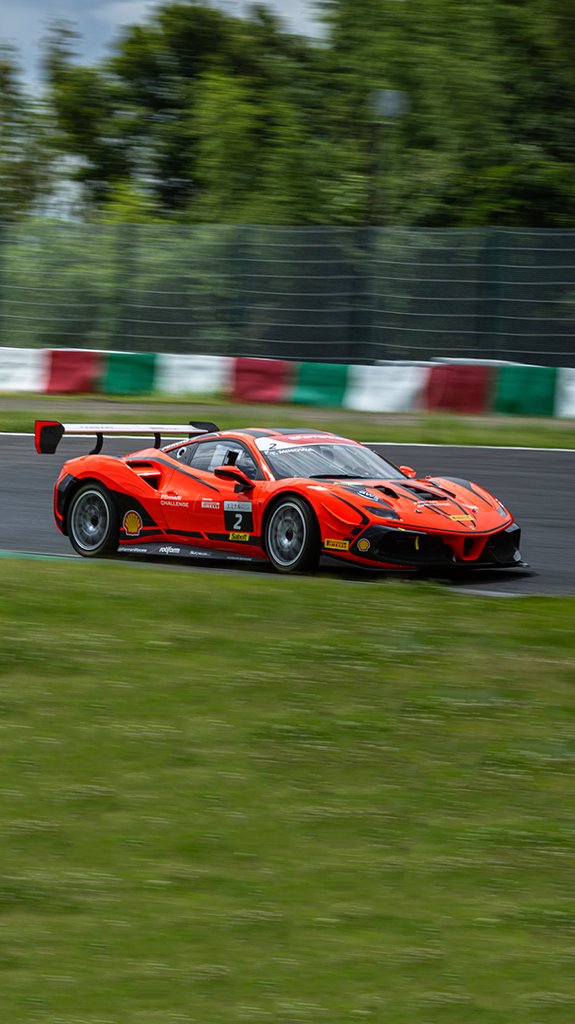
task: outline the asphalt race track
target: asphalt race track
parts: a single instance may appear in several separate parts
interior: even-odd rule
[[[412,466],[421,477],[428,474],[456,476],[475,481],[499,498],[509,509],[522,529],[522,554],[530,569],[469,572],[446,580],[449,585],[462,588],[467,592],[514,595],[531,594],[575,594],[575,554],[572,542],[575,501],[575,451],[373,444],[373,448],[397,464]],[[65,460],[88,452],[91,439],[65,438],[55,456],[41,456],[36,453],[32,435],[1,434],[0,439],[0,520],[1,526],[0,551],[35,553],[70,556],[74,554],[68,542],[55,528],[52,512],[52,486]],[[373,576],[324,559],[321,572],[367,584]],[[104,450],[110,454],[122,455],[141,446],[141,440],[106,439]],[[254,571],[243,566],[236,571]],[[214,562],[211,571],[218,571]]]

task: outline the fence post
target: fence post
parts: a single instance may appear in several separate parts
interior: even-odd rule
[[[251,230],[251,225],[244,224],[239,226],[235,250],[236,274],[236,311],[234,319],[237,331],[236,342],[237,348],[235,354],[241,356],[260,355],[261,353],[251,351],[253,342],[250,338],[249,345],[246,338],[248,325],[248,295],[251,276],[251,267],[248,263],[248,256],[249,250],[248,243]]]
[[[6,343],[4,327],[5,327],[3,314],[4,310],[4,256],[6,236],[5,227],[5,223],[0,220],[0,346],[5,346]]]
[[[504,246],[505,233],[503,228],[490,228],[480,256],[478,284],[478,305],[476,321],[476,357],[497,359],[502,358],[500,324],[502,290],[502,257]]]
[[[131,299],[130,294],[130,288],[133,275],[134,251],[133,225],[125,224],[119,224],[117,228],[115,252],[115,286],[113,298],[114,314],[113,348],[120,351],[129,351],[132,332],[129,316]]]
[[[353,247],[351,265],[351,287],[348,330],[347,362],[351,364],[372,360],[373,328],[373,298],[371,257],[373,228],[364,226],[357,229],[353,236]]]

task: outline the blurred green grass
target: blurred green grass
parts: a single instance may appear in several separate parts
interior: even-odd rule
[[[0,972],[4,1020],[48,1024],[158,1024],[269,1021],[337,1024],[362,1019],[400,1024],[519,1024],[572,1021],[575,944],[574,845],[575,600],[471,598],[427,585],[380,581],[361,585],[330,579],[191,573],[123,565],[5,561],[0,603]]]
[[[123,397],[99,399],[95,396],[64,396],[59,398],[49,395],[29,400],[29,396],[3,401],[0,397],[0,431],[33,432],[35,418],[53,418],[75,422],[111,422],[180,421],[187,422],[190,418],[214,420],[223,430],[249,426],[280,426],[302,428],[309,425],[362,440],[406,443],[511,446],[543,448],[575,448],[575,421],[499,416],[430,415],[425,413],[381,414],[291,406],[251,405],[246,413],[246,406],[218,396],[188,396],[180,399],[159,395],[130,398]]]

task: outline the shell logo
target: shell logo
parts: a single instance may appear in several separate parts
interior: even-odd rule
[[[123,522],[123,526],[126,536],[134,537],[138,537],[143,526],[142,518],[137,512],[132,510],[126,513]]]
[[[370,549],[371,545],[369,540],[364,538],[357,543],[358,550],[362,552],[366,552]]]

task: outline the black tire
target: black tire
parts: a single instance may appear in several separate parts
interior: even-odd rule
[[[266,518],[264,533],[264,548],[270,562],[276,571],[283,573],[310,571],[316,568],[319,560],[320,546],[320,536],[318,522],[312,509],[306,501],[297,495],[283,497],[275,501]]]
[[[67,512],[66,524],[69,539],[75,551],[84,557],[99,557],[117,549],[119,534],[119,522],[117,510],[110,492],[101,484],[95,482],[82,486],[71,499]]]

